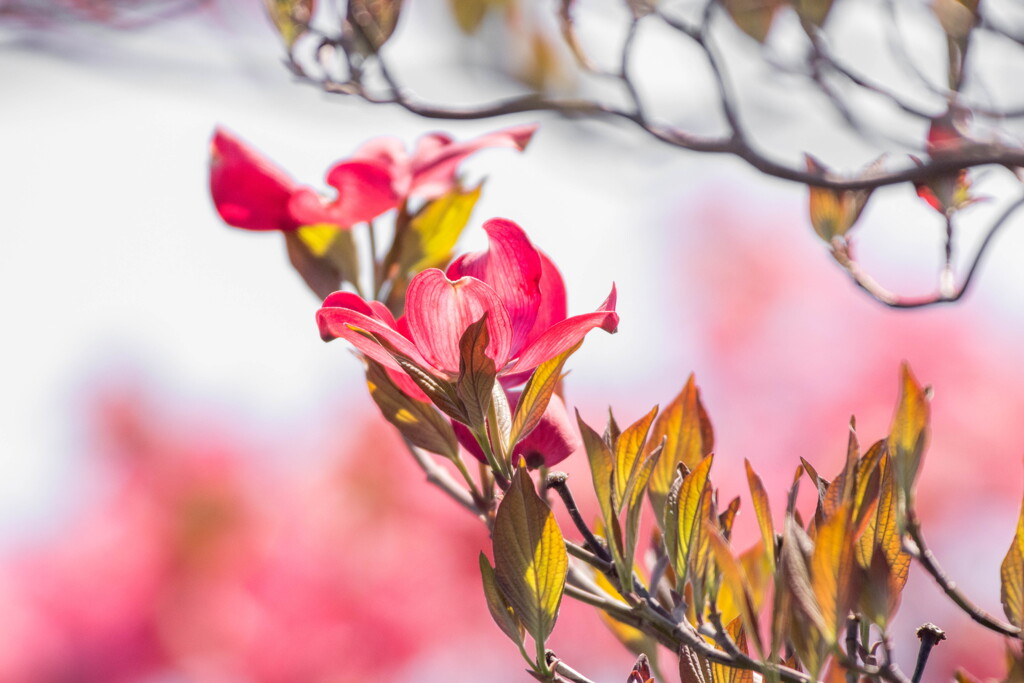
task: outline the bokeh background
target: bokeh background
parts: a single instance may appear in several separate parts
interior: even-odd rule
[[[278,236],[229,230],[213,212],[206,185],[207,143],[215,125],[226,125],[308,183],[370,136],[389,134],[408,139],[441,128],[463,139],[516,121],[543,123],[527,152],[484,151],[463,166],[469,176],[489,180],[462,244],[479,249],[484,218],[503,215],[521,223],[562,268],[573,311],[591,310],[617,282],[622,323],[617,336],[593,335],[572,361],[566,399],[596,425],[610,403],[623,423],[671,399],[694,371],[716,431],[716,481],[730,497],[743,491],[742,459],[759,469],[777,504],[801,456],[829,475],[839,468],[852,413],[865,445],[886,434],[903,359],[934,389],[932,442],[920,482],[924,529],[949,572],[985,607],[999,613],[999,564],[1012,536],[1024,485],[1024,305],[1020,221],[998,237],[969,296],[955,306],[896,313],[868,299],[835,267],[806,220],[806,190],[763,178],[734,160],[688,154],[653,144],[627,127],[538,116],[440,126],[398,111],[325,95],[292,79],[280,63],[280,46],[258,3],[219,0],[166,19],[117,28],[112,17],[76,11],[89,4],[30,3],[0,15],[0,294],[3,328],[0,379],[0,681],[282,681],[526,681],[518,656],[489,621],[479,587],[476,553],[490,544],[482,528],[427,486],[367,397],[358,363],[339,343],[323,345],[312,321],[318,304],[291,270]],[[941,257],[941,220],[905,187],[877,193],[856,231],[860,257],[881,281],[908,293],[930,291]],[[398,30],[396,58],[425,93],[459,97],[497,87],[487,53],[458,34],[444,6],[414,1]],[[992,677],[1002,672],[1002,642],[958,615],[915,567],[895,629],[903,667],[912,669],[916,626],[928,619],[947,629],[950,638],[933,655],[929,678],[947,680],[955,664]],[[593,613],[566,604],[552,647],[598,681],[622,681],[632,662]],[[809,111],[792,116],[770,100],[751,112],[769,149],[810,149],[839,163],[871,153],[828,132],[837,120]],[[680,121],[714,129],[711,97],[667,41],[638,60],[655,93],[682,93],[696,103]],[[996,198],[972,208],[958,260],[965,261],[984,224],[1018,188],[996,173],[980,185]],[[598,2],[597,36],[612,32],[618,15]],[[835,22],[857,30],[857,14],[841,2]],[[1000,79],[1022,70],[1018,54],[1000,63]],[[574,457],[578,496],[587,498],[584,464]],[[923,139],[924,124],[899,122],[907,139]],[[743,510],[738,533],[754,534],[753,516]]]

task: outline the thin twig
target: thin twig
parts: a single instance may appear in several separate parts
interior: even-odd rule
[[[956,584],[941,567],[933,553],[925,542],[915,510],[910,506],[907,511],[906,533],[916,546],[907,550],[933,578],[944,592],[956,605],[976,622],[993,631],[1012,638],[1021,638],[1021,629],[998,619],[976,605],[960,590]]]

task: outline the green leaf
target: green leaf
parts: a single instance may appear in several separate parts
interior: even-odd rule
[[[493,530],[493,548],[497,583],[518,617],[532,637],[542,646],[553,629],[564,588],[569,563],[562,534],[549,507],[536,493],[532,480],[524,468],[517,468],[510,486],[498,507]]]
[[[763,651],[757,626],[757,614],[752,602],[744,569],[740,563],[733,555],[728,542],[717,529],[712,528],[708,530],[708,535],[711,551],[718,569],[721,573],[724,582],[732,596],[733,600],[738,607],[743,626],[743,631],[750,634],[754,642],[756,649],[763,658]]]
[[[687,577],[691,572],[701,544],[701,531],[710,508],[711,494],[709,475],[714,456],[709,454],[700,462],[696,468],[681,480],[678,491],[670,490],[669,498],[666,508],[666,541],[676,547],[674,553],[669,552],[669,559],[677,576],[680,590]],[[672,532],[668,531],[669,522],[674,522]],[[699,581],[703,578],[693,576],[692,579]]]
[[[630,479],[634,477],[640,464],[649,429],[658,411],[656,405],[648,414],[622,431],[614,443],[614,451],[615,457],[612,493],[614,506],[617,513],[621,511],[625,501]]]
[[[352,231],[348,228],[343,228],[330,224],[319,224],[301,227],[295,232],[314,257],[326,261],[335,268],[343,280],[355,283],[359,281],[360,263]]]
[[[474,431],[482,434],[485,427],[485,419],[491,409],[492,393],[496,381],[497,371],[494,361],[486,355],[489,338],[487,323],[488,314],[485,312],[481,318],[469,326],[462,335],[459,342],[460,354],[460,370],[455,386],[456,393],[465,409],[468,420],[467,425]]]
[[[582,346],[582,340],[576,345],[559,355],[543,363],[534,371],[520,396],[512,422],[510,437],[510,449],[529,434],[540,421],[556,388],[561,377],[561,372],[567,359]]]
[[[403,235],[398,263],[400,272],[405,275],[412,275],[425,269],[445,266],[451,259],[454,248],[469,219],[482,191],[482,183],[467,191],[458,186],[446,194],[430,202],[419,211],[411,221],[409,228]]]
[[[649,484],[648,494],[657,519],[660,524],[664,516],[665,502],[676,471],[676,464],[682,462],[688,469],[692,469],[712,451],[714,442],[713,430],[701,400],[699,391],[691,374],[683,390],[659,415],[652,428],[648,443],[648,451],[652,450],[664,440],[663,452]]]
[[[624,543],[620,571],[620,579],[625,586],[632,590],[632,571],[638,538],[640,517],[642,509],[643,497],[648,481],[660,455],[660,450],[655,450],[636,470],[630,480],[625,493],[626,509],[626,523]]]
[[[387,420],[398,429],[400,433],[414,445],[453,460],[458,457],[458,443],[449,421],[440,415],[432,405],[409,397],[391,380],[383,366],[371,359],[367,359],[366,379],[371,396]]]
[[[522,625],[516,617],[515,612],[498,585],[494,571],[485,555],[481,552],[479,558],[484,593],[489,611],[493,619],[501,631],[507,635],[517,645],[522,646],[524,630]]]

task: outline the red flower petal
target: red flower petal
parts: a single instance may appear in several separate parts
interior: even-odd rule
[[[288,211],[289,199],[296,186],[294,182],[284,171],[223,128],[218,127],[211,142],[210,191],[216,209],[223,220],[232,226],[253,230],[293,230],[300,226]]]
[[[355,294],[348,292],[335,292],[327,297],[317,315],[317,323],[322,337],[326,342],[336,338],[345,339],[367,356],[373,359],[392,370],[401,371],[400,367],[391,356],[381,345],[359,333],[353,327],[375,334],[389,342],[396,351],[428,369],[429,367],[413,343],[397,331],[393,318],[389,314],[385,317],[379,314],[379,309]]]
[[[310,188],[301,188],[296,191],[289,205],[290,212],[301,225],[330,224],[342,227],[350,227],[358,223],[368,221],[397,206],[398,198],[391,186],[391,175],[378,164],[362,161],[346,161],[336,165],[328,172],[327,182],[338,190],[338,196],[334,201],[328,201]]]
[[[542,273],[539,286],[542,298],[533,327],[523,346],[530,344],[544,332],[555,324],[565,320],[567,316],[567,297],[564,282],[560,273],[555,265],[547,255],[538,250],[542,266]]]
[[[489,237],[489,248],[483,251],[464,254],[454,261],[447,270],[447,277],[454,280],[467,276],[473,277],[486,283],[496,292],[509,315],[512,327],[511,356],[515,356],[524,346],[535,324],[542,301],[541,282],[543,267],[540,255],[521,228],[513,222],[505,219],[491,219],[483,225]],[[562,293],[564,305],[564,287]]]
[[[599,327],[610,333],[614,333],[617,329],[619,317],[615,310],[617,292],[613,284],[611,292],[606,300],[595,312],[574,316],[552,326],[527,347],[513,364],[507,369],[507,374],[529,372],[545,361],[552,358],[569,349],[582,339],[592,329]]]
[[[512,330],[508,314],[494,290],[482,281],[467,276],[452,282],[438,269],[427,269],[416,275],[410,283],[407,292],[405,321],[418,350],[430,364],[452,376],[458,374],[460,361],[459,341],[467,328],[487,313],[489,340],[487,354],[495,363],[499,370],[506,364],[509,357]]]
[[[536,123],[496,131],[466,142],[454,143],[444,135],[429,136],[418,145],[417,153],[411,161],[411,185],[408,191],[422,197],[432,198],[445,193],[452,185],[458,165],[467,157],[483,148],[512,148],[523,151],[538,127]]]

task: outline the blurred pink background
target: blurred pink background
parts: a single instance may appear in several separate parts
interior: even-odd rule
[[[144,28],[121,33],[96,23],[1,24],[0,218],[4,227],[0,264],[6,334],[0,368],[0,681],[198,681],[404,681],[457,683],[528,680],[518,655],[491,624],[479,588],[477,552],[490,546],[482,527],[428,486],[365,394],[358,363],[341,343],[321,344],[312,321],[317,304],[290,270],[277,236],[246,234],[221,225],[205,196],[207,142],[215,124],[226,124],[308,183],[365,139],[382,133],[412,138],[439,127],[464,138],[514,121],[438,125],[392,110],[327,97],[291,80],[279,62],[277,40],[256,6],[223,2]],[[741,460],[750,458],[777,506],[801,456],[829,477],[841,466],[850,414],[856,414],[862,446],[884,436],[893,412],[901,359],[935,389],[932,435],[918,494],[926,534],[946,568],[983,607],[999,614],[999,564],[1012,536],[1024,485],[1024,362],[1024,273],[1017,262],[1023,238],[1009,225],[963,303],[923,311],[891,312],[859,292],[834,265],[806,221],[805,193],[798,187],[767,181],[733,160],[685,154],[651,144],[627,128],[520,117],[543,125],[527,153],[484,152],[465,165],[471,176],[490,178],[462,244],[479,249],[484,218],[503,215],[520,222],[564,272],[572,313],[594,308],[614,280],[620,289],[620,334],[592,336],[572,361],[565,399],[597,427],[611,403],[621,424],[672,398],[694,371],[717,435],[714,479],[727,497],[746,492]],[[884,282],[909,293],[929,291],[941,254],[939,221],[907,188],[894,188],[875,197],[855,235],[865,264]],[[913,669],[917,625],[933,620],[950,634],[932,655],[928,680],[947,680],[958,664],[983,677],[1002,674],[1002,642],[957,614],[915,567],[894,632],[904,669]],[[623,681],[633,662],[589,610],[566,603],[551,645],[596,681]],[[406,19],[451,42],[452,59],[476,59],[440,13],[415,3]],[[592,509],[586,465],[578,455],[565,462],[579,499]],[[1002,199],[971,208],[962,263],[982,221],[1003,206]],[[737,521],[740,538],[754,538],[754,521],[745,504]],[[994,179],[989,191],[1005,199],[1013,188]],[[430,62],[409,69],[429,76]]]

